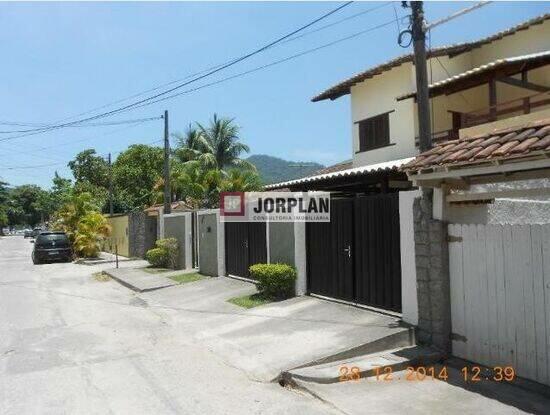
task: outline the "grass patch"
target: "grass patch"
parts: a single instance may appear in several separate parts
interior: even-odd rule
[[[149,266],[143,268],[143,271],[150,274],[157,274],[166,272],[173,271],[172,269],[164,268],[160,268]]]
[[[169,278],[178,283],[181,284],[197,281],[208,277],[198,273],[187,273],[185,274],[176,275],[168,277]]]
[[[106,282],[111,280],[111,277],[104,272],[98,272],[93,274],[92,273],[93,278],[97,281],[102,282]]]
[[[232,298],[227,301],[238,306],[248,309],[273,302],[275,300],[259,293],[255,293],[255,294]]]

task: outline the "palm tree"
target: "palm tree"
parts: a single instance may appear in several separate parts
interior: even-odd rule
[[[221,184],[221,190],[229,192],[248,192],[261,191],[263,188],[262,182],[260,176],[255,171],[249,170],[231,169],[227,174]]]
[[[178,133],[171,134],[176,140],[176,148],[173,153],[179,161],[184,162],[198,159],[201,155],[205,153],[208,145],[205,140],[201,132],[190,124],[184,134]]]
[[[221,170],[234,167],[256,170],[254,165],[240,158],[241,153],[245,153],[249,152],[249,148],[246,144],[239,142],[239,135],[240,127],[234,123],[234,119],[226,118],[220,118],[215,114],[207,127],[197,122],[198,132],[201,136],[200,143],[202,155],[198,158],[207,166],[215,167]]]
[[[98,256],[103,242],[111,233],[111,226],[108,224],[106,219],[101,213],[92,211],[88,213],[79,221],[75,235],[74,245],[75,253],[79,256],[87,258],[94,258]]]

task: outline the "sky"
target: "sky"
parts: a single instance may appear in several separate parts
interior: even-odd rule
[[[0,3],[0,39],[1,63],[0,123],[47,123],[56,122],[181,78],[252,51],[294,30],[342,4],[337,2],[164,2]],[[312,96],[353,74],[405,52],[397,43],[398,25],[394,22],[382,28],[272,67],[163,102],[100,120],[106,122],[155,117],[169,110],[170,132],[183,132],[191,122],[207,123],[214,113],[233,118],[241,128],[241,140],[250,146],[252,154],[266,154],[294,161],[314,161],[327,165],[351,158],[351,118],[349,95],[334,101],[310,102]],[[49,188],[55,171],[66,177],[72,177],[66,164],[80,151],[94,147],[99,155],[117,154],[131,144],[155,142],[163,137],[163,121],[158,119],[140,124],[66,128],[0,142],[0,179],[14,185],[33,183]],[[355,2],[306,31],[384,4],[376,10],[272,48],[221,72],[189,86],[197,86],[249,70],[390,21],[407,14],[398,2]],[[494,2],[433,30],[431,44],[435,46],[472,40],[492,34],[550,10],[550,4],[542,2]],[[463,2],[425,2],[426,20],[433,21],[472,4]],[[13,125],[0,125],[0,130],[9,131],[29,128]],[[93,115],[133,101],[126,101],[88,114]],[[1,140],[17,134],[0,134]],[[404,18],[400,23],[401,30],[406,22]]]

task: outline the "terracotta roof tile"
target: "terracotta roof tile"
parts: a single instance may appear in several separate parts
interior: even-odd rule
[[[550,135],[548,135],[540,140],[539,142],[532,145],[532,148],[536,150],[540,150],[548,147],[549,145],[550,147]]]
[[[534,155],[544,153],[547,157],[550,152],[550,117],[525,124],[493,131],[489,133],[476,135],[438,144],[433,148],[421,154],[400,169],[407,171],[415,171],[443,166],[478,164],[487,161],[503,161],[509,159],[517,159],[523,157],[530,157]]]

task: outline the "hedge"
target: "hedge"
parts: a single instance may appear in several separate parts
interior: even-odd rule
[[[284,299],[294,296],[295,283],[297,276],[295,268],[286,264],[277,263],[273,264],[257,264],[250,266],[249,270],[252,278],[257,280],[257,287],[260,293],[266,296],[276,299]]]

